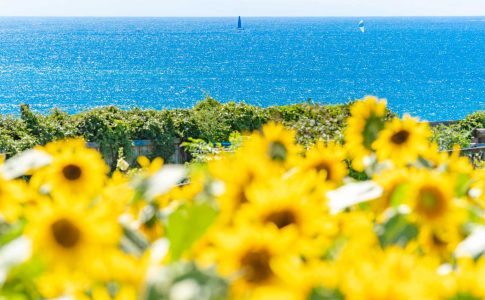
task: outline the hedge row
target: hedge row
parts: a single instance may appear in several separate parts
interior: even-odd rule
[[[263,108],[242,103],[231,102],[222,104],[211,98],[206,98],[190,109],[154,110],[143,110],[138,108],[123,110],[113,106],[94,109],[73,115],[54,109],[48,116],[31,111],[27,105],[21,105],[20,117],[7,115],[0,116],[0,151],[10,156],[36,145],[42,145],[54,140],[72,137],[83,137],[86,141],[99,143],[102,153],[109,157],[117,157],[118,149],[123,148],[125,157],[130,158],[132,141],[138,139],[148,139],[153,141],[156,146],[151,156],[171,157],[175,150],[173,140],[178,137],[182,143],[190,137],[215,142],[227,141],[231,133],[235,131],[244,132],[258,129],[265,123],[272,120],[280,122],[297,130],[299,143],[308,144],[319,138],[342,140],[342,133],[349,110],[348,105],[321,105],[309,103]]]
[[[54,109],[50,115],[44,115],[32,112],[27,105],[21,105],[20,117],[10,116],[0,116],[0,150],[10,156],[36,145],[42,145],[54,140],[71,137],[83,137],[86,141],[99,143],[103,155],[116,158],[119,149],[123,148],[125,157],[130,158],[132,141],[138,139],[151,139],[155,146],[152,156],[171,157],[175,150],[173,140],[178,137],[182,143],[190,137],[213,142],[227,141],[231,133],[235,131],[244,132],[259,129],[261,125],[269,121],[276,121],[296,130],[298,143],[308,145],[321,138],[329,140],[342,140],[346,119],[349,114],[349,104],[337,105],[326,105],[307,103],[263,108],[242,103],[231,102],[223,104],[209,97],[189,109],[155,110],[144,110],[137,108],[129,110],[122,110],[113,106],[94,109],[73,115]],[[450,147],[449,143],[456,142],[465,145],[465,140],[469,142],[471,130],[476,127],[485,127],[485,113],[479,112],[468,117],[463,122],[447,127],[435,129],[435,137],[443,147]]]

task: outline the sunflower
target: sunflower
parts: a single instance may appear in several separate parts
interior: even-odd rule
[[[254,167],[249,163],[249,158],[241,155],[237,155],[233,157],[228,157],[223,160],[213,160],[208,163],[209,173],[217,180],[219,180],[224,183],[225,190],[222,196],[225,198],[233,198],[230,202],[234,202],[233,208],[237,208],[242,204],[246,203],[247,199],[244,190],[261,177],[261,173],[263,173],[260,168]]]
[[[295,138],[296,132],[292,130],[286,130],[283,125],[276,124],[276,123],[271,122],[263,126],[260,134],[256,133],[251,135],[247,143],[243,145],[243,152],[257,159],[261,160],[261,163],[278,165],[281,166],[293,166],[301,151],[301,147],[296,144]]]
[[[85,143],[81,140],[69,140],[62,142],[56,142],[49,144],[45,147],[46,151],[53,155],[53,163],[33,175],[31,182],[34,186],[38,188],[46,189],[52,193],[56,193],[62,195],[65,199],[75,195],[78,198],[90,198],[100,191],[106,180],[106,174],[109,170],[101,156],[96,150],[85,148]]]
[[[305,190],[294,182],[286,180],[276,179],[268,182],[258,184],[253,186],[248,192],[249,202],[236,216],[242,223],[246,222],[250,224],[258,224],[258,226],[268,226],[280,231],[293,231],[298,235],[310,235],[316,232],[318,228],[317,223],[324,215],[324,205],[316,205],[317,201],[309,195],[305,194]]]
[[[454,199],[454,184],[452,179],[445,174],[432,171],[426,171],[424,170],[414,175],[412,180],[409,200],[409,204],[417,221],[424,225],[440,224],[442,222],[450,222],[462,218],[463,208]]]
[[[324,176],[326,182],[334,186],[341,184],[343,179],[347,173],[347,167],[344,161],[345,159],[345,152],[341,146],[332,142],[325,144],[324,142],[320,141],[306,152],[306,155],[301,164],[301,171],[303,172],[314,171]]]
[[[349,156],[352,160],[352,166],[358,171],[364,171],[364,158],[371,155],[374,151],[373,144],[377,138],[385,123],[386,109],[386,100],[370,96],[366,96],[363,100],[359,101],[352,105],[351,110],[351,117],[348,118],[347,123],[347,127],[345,133],[345,145]]]
[[[438,225],[432,226],[424,226],[420,229],[418,237],[418,243],[420,248],[424,253],[438,257],[440,257],[444,260],[449,260],[454,251],[459,243],[462,241],[463,237],[458,226],[453,222],[443,222]]]
[[[382,161],[390,159],[395,165],[400,166],[415,162],[419,155],[425,152],[428,148],[431,131],[426,123],[420,123],[415,119],[406,114],[402,120],[395,118],[391,122],[387,123],[375,142],[373,142],[372,147],[376,149],[377,158]]]
[[[281,279],[275,271],[274,266],[281,260],[291,255],[289,248],[289,240],[282,237],[275,230],[253,227],[240,227],[232,229],[226,229],[218,234],[216,250],[221,273],[229,276],[234,279],[231,292],[236,298],[240,297],[249,296],[253,293],[257,293],[258,289],[265,289],[272,286],[279,286],[281,283]]]
[[[248,227],[255,226],[270,229],[278,232],[281,237],[292,241],[292,250],[306,257],[313,257],[320,256],[331,243],[331,239],[337,230],[336,225],[326,213],[327,208],[324,204],[324,196],[310,192],[303,179],[292,178],[290,179],[272,179],[253,184],[247,191],[248,202],[237,211],[232,214],[234,226],[241,227]]]
[[[244,151],[239,151],[233,155],[229,155],[222,160],[213,160],[208,163],[209,172],[212,177],[222,184],[223,188],[223,192],[219,195],[217,195],[216,199],[221,211],[219,218],[221,223],[228,224],[232,224],[235,212],[241,207],[249,202],[247,193],[253,184],[267,180],[266,169],[261,168],[261,166],[255,163],[254,157],[246,155]],[[280,174],[280,170],[273,170],[275,175]]]
[[[77,281],[81,278],[96,278],[96,267],[99,263],[103,254],[115,248],[119,241],[121,233],[117,220],[117,216],[112,214],[108,209],[97,205],[89,207],[79,204],[69,204],[65,201],[54,201],[41,203],[35,211],[30,211],[28,217],[29,221],[25,230],[26,234],[32,239],[33,254],[41,259],[48,268],[48,276],[59,276],[65,279],[61,280],[61,284],[70,285],[72,280]]]

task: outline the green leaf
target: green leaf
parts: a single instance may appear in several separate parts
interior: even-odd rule
[[[19,300],[42,299],[35,284],[35,279],[45,271],[45,266],[38,257],[33,257],[33,258],[22,264],[12,268],[9,273],[6,281],[0,289],[0,300],[6,299],[13,300]]]
[[[372,150],[372,145],[373,143],[377,138],[381,130],[384,128],[385,122],[384,118],[379,117],[375,115],[373,115],[367,119],[364,128],[363,132],[364,136],[364,145],[368,150]]]
[[[24,227],[25,227],[25,221],[21,221],[11,225],[6,225],[6,228],[2,228],[0,231],[0,247],[1,247],[9,243],[22,235]]]
[[[345,299],[344,295],[337,289],[329,289],[321,287],[317,288],[314,288],[311,292],[309,296],[306,298],[309,300],[341,300]]]
[[[457,177],[456,181],[456,185],[455,190],[457,197],[462,197],[466,195],[469,189],[471,184],[471,180],[468,175],[464,174],[459,174]]]
[[[406,191],[408,188],[409,184],[403,183],[401,184],[399,184],[394,190],[391,196],[390,201],[391,206],[395,208],[402,204],[406,199],[407,195]]]
[[[417,237],[418,233],[418,229],[415,224],[409,223],[405,215],[397,214],[389,219],[382,227],[379,233],[379,239],[382,247],[386,247],[392,245],[398,245],[402,247],[406,246],[409,241],[413,240]]]
[[[193,243],[199,239],[206,231],[216,218],[217,214],[216,208],[211,204],[207,202],[200,202],[202,203],[185,204],[181,206],[173,213],[168,218],[166,227],[167,233],[167,237],[170,243],[170,251],[172,260],[175,261],[179,259],[183,254],[187,250],[191,247]]]
[[[454,296],[446,299],[449,300],[479,300],[482,298],[474,296],[468,293],[459,293]]]
[[[326,251],[322,257],[323,260],[335,260],[338,256],[343,248],[346,244],[347,243],[347,239],[343,237],[337,237],[333,242],[332,244]]]

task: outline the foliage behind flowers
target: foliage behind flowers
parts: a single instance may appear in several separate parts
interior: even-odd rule
[[[182,143],[190,138],[201,139],[207,142],[227,142],[234,130],[242,133],[260,129],[262,125],[270,121],[280,122],[297,130],[299,143],[307,144],[315,142],[318,137],[333,139],[341,137],[348,111],[348,105],[298,104],[263,108],[242,103],[231,102],[222,104],[209,97],[190,109],[154,110],[144,110],[137,108],[125,111],[115,107],[98,108],[72,115],[56,110],[49,115],[44,115],[32,112],[27,105],[22,105],[20,117],[0,116],[0,151],[10,157],[24,150],[59,139],[81,137],[87,141],[98,143],[105,158],[112,158],[111,165],[115,166],[118,150],[123,147],[124,155],[130,161],[133,155],[130,151],[133,140],[151,140],[155,146],[150,156],[169,158],[175,152],[174,139],[178,137]]]
[[[115,107],[103,107],[71,115],[55,109],[48,115],[42,115],[31,111],[27,105],[22,105],[20,117],[0,116],[0,151],[10,157],[22,151],[60,139],[82,137],[87,141],[98,143],[105,159],[114,167],[119,149],[123,150],[123,157],[130,161],[134,158],[131,149],[134,140],[151,140],[154,145],[150,158],[159,157],[170,158],[175,150],[173,139],[177,138],[183,143],[192,138],[210,143],[228,142],[231,134],[236,131],[243,133],[261,129],[262,125],[272,121],[280,123],[296,131],[296,141],[303,146],[313,145],[320,139],[342,142],[350,104],[338,105],[321,105],[313,102],[263,108],[242,103],[231,102],[223,104],[209,97],[190,109],[154,110],[144,110],[137,108],[125,111]],[[485,126],[484,112],[478,112],[470,115],[460,122],[447,126],[434,127],[433,140],[437,142],[441,149],[451,149],[454,143],[466,148],[471,140],[471,133],[474,128]],[[385,112],[389,118],[394,115],[389,111]]]
[[[85,147],[82,140],[64,140],[38,147],[6,161],[0,167],[0,214],[0,299],[80,299],[84,300],[177,299],[484,299],[485,249],[484,203],[485,173],[456,154],[439,153],[437,145],[429,141],[430,128],[409,116],[386,121],[385,101],[371,96],[353,105],[343,145],[323,139],[307,150],[296,142],[296,132],[272,122],[247,137],[237,137],[241,145],[229,152],[214,152],[212,159],[189,167],[165,165],[161,159],[139,158],[140,170],[118,171],[107,177],[108,169],[99,153]],[[370,180],[356,182],[348,177],[348,162]]]

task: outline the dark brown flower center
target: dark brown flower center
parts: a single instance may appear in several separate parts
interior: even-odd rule
[[[244,278],[249,282],[255,284],[261,283],[266,281],[272,277],[273,273],[270,266],[270,261],[271,255],[267,249],[254,249],[249,251],[241,258],[241,262],[244,274]]]
[[[76,165],[70,164],[66,166],[62,169],[62,171],[64,176],[67,180],[74,181],[80,178],[82,174],[82,171],[80,167]]]
[[[283,211],[278,211],[270,213],[270,214],[265,217],[264,221],[268,223],[272,223],[280,229],[281,229],[292,224],[294,224],[297,222],[297,218],[293,211],[289,210],[281,210]]]
[[[246,187],[242,186],[238,188],[236,195],[236,205],[239,206],[248,202],[248,199],[246,195],[245,188]]]
[[[432,233],[432,237],[431,235],[432,241],[434,246],[438,247],[438,248],[447,246],[448,244],[449,243],[445,240],[439,235],[435,233]]]
[[[236,203],[237,201],[236,206],[239,206],[243,204],[248,202],[248,199],[246,193],[246,188],[251,185],[255,177],[255,176],[252,171],[248,171],[247,175],[246,173],[246,178],[243,183],[240,184],[237,188],[235,197]]]
[[[408,139],[410,135],[409,131],[405,130],[401,130],[391,136],[391,140],[394,144],[399,145],[400,145],[406,142]]]
[[[317,172],[325,171],[326,173],[326,179],[327,181],[331,180],[332,176],[331,168],[329,164],[326,162],[321,162],[314,168],[318,171]]]
[[[285,145],[279,141],[275,141],[270,143],[269,148],[269,156],[271,160],[276,161],[285,161],[287,157],[287,150]]]
[[[55,240],[59,245],[65,248],[71,248],[75,247],[78,243],[81,237],[81,233],[77,226],[70,221],[64,218],[61,218],[52,224],[51,227],[52,233]]]

